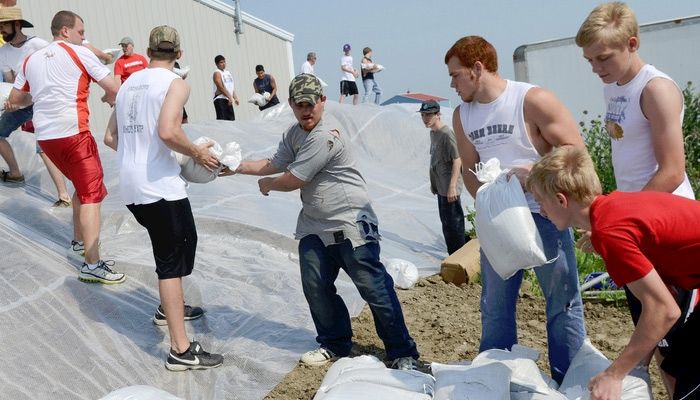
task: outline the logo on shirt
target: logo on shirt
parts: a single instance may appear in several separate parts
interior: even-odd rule
[[[142,133],[144,130],[144,125],[138,123],[141,101],[142,97],[144,96],[150,85],[146,84],[134,86],[128,87],[126,96],[127,98],[128,110],[127,114],[128,120],[127,124],[123,125],[121,131],[125,133]]]
[[[618,140],[622,139],[624,135],[624,131],[620,124],[626,119],[625,113],[626,109],[630,103],[630,98],[623,96],[611,97],[607,104],[605,119],[605,126],[607,132],[612,139]]]
[[[502,139],[513,133],[514,129],[514,125],[510,124],[493,124],[471,131],[468,135],[470,139],[474,142],[481,138],[490,137],[495,135],[496,139]],[[487,141],[491,141],[490,139]]]

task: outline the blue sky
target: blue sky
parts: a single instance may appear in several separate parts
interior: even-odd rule
[[[454,42],[462,36],[479,35],[492,42],[498,51],[500,74],[506,78],[513,78],[512,52],[520,45],[551,39],[574,36],[587,15],[600,1],[576,0],[499,0],[483,1],[463,0],[433,1],[411,0],[386,0],[342,2],[331,0],[241,0],[242,10],[290,32],[296,36],[293,44],[295,71],[299,69],[309,51],[315,51],[318,55],[316,73],[329,84],[327,95],[335,101],[339,95],[340,59],[344,42],[353,46],[352,53],[357,69],[362,56],[362,48],[369,45],[374,51],[374,60],[386,68],[375,76],[384,91],[383,100],[406,91],[427,93],[448,98],[456,105],[458,98],[450,87],[444,61],[444,54]],[[700,2],[696,0],[641,0],[626,2],[634,9],[640,24],[700,14]]]

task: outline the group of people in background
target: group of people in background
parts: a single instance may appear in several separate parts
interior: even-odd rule
[[[443,57],[452,85],[463,102],[452,113],[452,130],[441,120],[440,105],[432,100],[422,104],[419,113],[431,136],[430,186],[437,199],[446,245],[451,254],[466,242],[460,196],[462,184],[477,201],[480,183],[470,171],[472,165],[494,158],[528,189],[526,197],[549,263],[534,268],[546,302],[548,355],[552,379],[561,382],[586,335],[571,225],[586,231],[576,245],[600,253],[613,279],[626,287],[635,330],[626,348],[610,366],[590,381],[591,399],[620,399],[623,378],[636,367],[646,368],[655,352],[669,393],[673,399],[699,398],[700,369],[695,362],[699,353],[700,315],[694,308],[700,273],[700,210],[686,176],[681,126],[684,108],[681,90],[672,79],[640,59],[639,28],[632,9],[618,1],[597,6],[581,25],[575,40],[595,74],[605,83],[606,128],[612,139],[614,172],[620,193],[603,195],[575,120],[552,91],[499,76],[496,49],[481,36],[466,36],[456,41]],[[170,347],[165,366],[172,371],[222,366],[223,356],[205,352],[199,343],[188,340],[183,321],[202,317],[204,310],[185,304],[181,279],[192,273],[198,236],[180,170],[172,151],[185,154],[209,170],[220,167],[205,145],[192,145],[182,129],[183,111],[190,87],[172,70],[182,53],[179,34],[173,27],[158,26],[149,33],[148,63],[136,58],[119,62],[120,83],[84,44],[84,21],[75,13],[61,10],[52,21],[53,41],[26,53],[22,67],[12,66],[14,85],[0,122],[22,110],[32,110],[38,147],[73,184],[74,236],[70,251],[85,254],[79,277],[87,282],[122,283],[126,277],[99,258],[100,204],[107,194],[99,154],[84,111],[87,97],[78,97],[93,79],[105,92],[103,101],[116,106],[105,135],[105,144],[117,151],[122,202],[148,232],[153,249],[161,303],[154,314],[155,323],[169,326]],[[300,191],[302,206],[296,225],[302,286],[316,330],[319,347],[302,355],[301,363],[319,366],[352,353],[352,331],[348,311],[334,284],[341,268],[347,272],[371,310],[389,361],[396,369],[415,370],[419,352],[407,328],[391,278],[380,260],[379,225],[344,127],[325,111],[326,98],[321,80],[313,74],[317,54],[309,53],[300,73],[290,83],[288,101],[296,120],[283,134],[275,155],[268,159],[243,161],[235,170],[224,169],[220,175],[258,175],[260,193]],[[516,308],[523,271],[504,281],[481,252],[481,300],[482,332],[479,350],[508,349],[517,343]],[[361,72],[353,67],[350,44],[345,44],[341,61],[341,101],[350,94],[358,102],[356,79],[362,72],[366,101],[371,92],[379,103],[381,92],[373,74],[379,71],[370,48],[364,48]],[[215,57],[214,103],[218,119],[234,119],[233,104],[240,104],[224,56]],[[254,91],[270,95],[265,108],[278,104],[276,81],[258,64]],[[18,32],[27,24],[20,16],[14,20],[0,20],[0,33],[12,47]],[[121,42],[125,56],[134,43],[127,36]],[[150,180],[145,167],[161,172],[159,180]],[[2,178],[20,180],[17,167]],[[142,71],[128,71],[137,63],[146,68]]]

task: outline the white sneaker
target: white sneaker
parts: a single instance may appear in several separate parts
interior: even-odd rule
[[[79,276],[79,280],[91,283],[114,284],[125,282],[125,274],[112,271],[109,267],[110,266],[114,265],[114,261],[110,261],[106,262],[102,260],[99,260],[96,268],[91,270],[88,267],[87,263],[83,263]],[[108,267],[107,263],[110,263]]]
[[[391,367],[398,370],[411,371],[417,370],[417,364],[416,360],[412,357],[403,357],[395,359],[392,363]]]
[[[80,261],[83,261],[85,252],[84,247],[84,242],[72,240],[71,244],[67,250],[67,254],[68,258]]]
[[[322,347],[318,347],[320,348],[304,353],[300,360],[304,364],[314,366],[320,366],[337,359],[334,353],[327,349]]]

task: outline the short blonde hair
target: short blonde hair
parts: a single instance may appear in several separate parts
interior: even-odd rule
[[[564,193],[580,203],[591,203],[596,196],[602,194],[601,185],[590,157],[585,149],[568,145],[554,149],[534,164],[526,181],[526,187],[528,191],[536,193],[544,197],[553,196],[557,193]]]
[[[639,27],[633,10],[627,5],[621,2],[603,3],[593,9],[581,26],[576,36],[575,41],[579,47],[585,47],[601,41],[606,44],[615,46],[626,45],[630,37],[635,37],[639,40]]]

